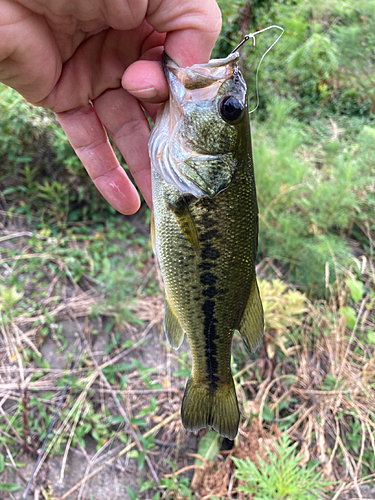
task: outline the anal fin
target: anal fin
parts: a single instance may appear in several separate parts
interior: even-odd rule
[[[261,344],[264,331],[264,317],[263,308],[257,283],[256,277],[254,276],[248,301],[245,308],[238,330],[242,338],[247,349],[251,352],[255,352]]]
[[[164,307],[164,329],[169,346],[176,350],[179,349],[184,337],[184,331],[181,326],[174,312],[172,307],[169,302],[167,295],[166,297]]]

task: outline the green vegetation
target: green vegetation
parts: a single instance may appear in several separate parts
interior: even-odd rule
[[[244,483],[237,489],[249,495],[256,500],[282,500],[286,498],[291,498],[301,500],[306,500],[312,498],[319,499],[323,499],[322,492],[328,487],[328,482],[323,479],[321,472],[316,472],[317,463],[304,466],[301,466],[302,456],[298,456],[296,451],[297,443],[291,444],[287,434],[283,434],[280,439],[279,443],[275,442],[274,446],[275,450],[267,450],[268,461],[261,459],[258,455],[258,461],[257,465],[248,459],[241,459],[233,458],[236,466],[236,476]]]
[[[67,222],[102,219],[107,214],[114,214],[115,210],[101,198],[86,173],[80,161],[73,151],[64,133],[55,120],[53,113],[29,105],[13,90],[0,83],[0,171],[4,201],[11,204],[9,214],[24,214],[30,222],[39,222],[49,225],[65,226]]]
[[[53,457],[60,462],[60,475],[68,475],[72,452],[91,459],[81,478],[91,485],[85,474],[98,474],[112,463],[123,480],[123,496],[132,499],[182,499],[209,498],[279,498],[328,498],[361,487],[374,480],[375,466],[375,319],[374,231],[375,227],[375,0],[344,1],[260,0],[240,0],[219,0],[225,24],[213,56],[226,56],[245,34],[275,23],[285,28],[285,34],[261,65],[259,76],[260,107],[252,116],[253,145],[260,217],[258,268],[260,288],[266,314],[264,343],[258,354],[249,358],[238,336],[234,336],[232,365],[241,412],[241,433],[230,452],[219,452],[223,443],[212,430],[199,435],[194,458],[186,454],[187,439],[178,414],[184,385],[191,369],[190,352],[169,350],[162,333],[162,292],[149,238],[149,211],[144,205],[138,215],[128,218],[115,213],[96,191],[51,113],[28,106],[13,90],[0,86],[0,355],[2,360],[0,394],[0,491],[22,491],[26,460],[34,462],[68,381],[69,385],[40,466]],[[270,30],[242,47],[241,68],[249,85],[250,109],[256,105],[255,74],[260,57],[279,34]],[[52,500],[60,495],[42,478],[41,497]],[[75,485],[74,496],[82,487]]]
[[[373,185],[374,144],[375,130],[373,123],[374,102],[374,50],[375,14],[373,1],[365,0],[358,2],[331,2],[327,6],[320,0],[309,2],[252,2],[252,19],[244,20],[240,8],[232,9],[233,2],[222,0],[223,10],[229,14],[229,22],[217,47],[216,56],[225,55],[241,38],[243,33],[252,32],[273,23],[285,27],[285,33],[261,66],[259,87],[260,107],[253,116],[253,135],[254,157],[260,215],[260,257],[275,259],[284,269],[289,281],[294,283],[312,297],[325,296],[326,277],[328,264],[330,283],[343,274],[353,253],[353,240],[368,251],[369,234],[375,227],[375,199]],[[243,69],[252,97],[250,109],[256,105],[254,75],[261,55],[280,32],[271,30],[258,36],[255,50],[249,42],[241,48]],[[237,2],[238,8],[247,4],[243,2]]]

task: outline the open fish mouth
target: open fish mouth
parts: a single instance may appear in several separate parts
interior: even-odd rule
[[[185,95],[187,100],[201,100],[205,98],[200,92],[190,93],[189,91],[201,89],[205,89],[210,86],[214,85],[210,90],[215,97],[215,84],[219,87],[223,82],[232,77],[237,68],[237,63],[240,55],[236,52],[223,59],[213,59],[204,64],[196,64],[190,67],[183,68],[179,67],[176,63],[165,54],[163,56],[164,69],[171,89],[171,93],[177,97],[183,97],[181,90],[182,90],[173,77],[185,88]]]
[[[154,129],[150,136],[149,147],[152,166],[168,184],[174,187],[183,194],[189,194],[199,198],[210,196],[210,193],[201,189],[183,172],[186,162],[218,161],[221,155],[195,147],[191,140],[187,139],[184,129],[187,114],[196,106],[199,110],[218,99],[219,90],[228,80],[236,78],[238,73],[237,64],[239,57],[239,53],[233,53],[223,59],[214,59],[205,64],[198,64],[185,68],[181,68],[164,53],[163,58],[163,66],[170,90],[170,98],[159,110]],[[244,83],[242,96],[245,100],[246,88]],[[221,120],[219,115],[216,120]]]

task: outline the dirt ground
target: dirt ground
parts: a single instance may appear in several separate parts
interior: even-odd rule
[[[131,311],[133,316],[143,321],[142,325],[130,321],[121,328],[116,339],[112,328],[107,328],[108,317],[103,314],[92,316],[91,311],[100,299],[95,280],[83,276],[78,285],[68,276],[50,279],[48,296],[34,299],[36,313],[30,318],[26,313],[11,319],[1,331],[0,341],[0,425],[4,422],[4,414],[17,415],[18,428],[14,421],[6,428],[12,430],[12,446],[18,450],[12,459],[24,466],[5,467],[0,482],[20,484],[22,488],[12,493],[0,492],[0,500],[21,500],[41,449],[41,440],[36,437],[46,431],[46,418],[40,416],[36,405],[29,402],[35,395],[50,418],[62,400],[62,406],[49,441],[64,436],[60,452],[53,452],[47,447],[27,498],[35,500],[133,500],[128,491],[128,486],[138,493],[140,482],[169,479],[173,471],[183,471],[177,477],[193,479],[191,498],[208,500],[212,495],[221,498],[244,499],[239,493],[228,494],[228,489],[236,489],[232,461],[220,452],[213,464],[205,463],[203,472],[197,473],[194,463],[199,441],[204,431],[196,435],[183,430],[179,414],[184,388],[189,371],[190,352],[186,339],[178,352],[167,346],[163,330],[163,298],[161,293],[139,293]],[[256,452],[271,446],[279,432],[276,423],[272,433],[251,423],[250,412],[257,414],[265,390],[273,375],[274,366],[263,346],[255,357],[261,383],[253,387],[254,372],[250,373],[246,386],[252,396],[245,396],[245,387],[237,386],[244,423],[232,455],[256,461]],[[93,432],[85,434],[84,444],[69,442],[77,426],[89,411],[94,411],[110,432],[108,439],[93,439]],[[21,257],[35,256],[29,248],[19,235],[23,232],[30,238],[27,227],[7,227],[0,246],[19,252],[10,264]],[[375,488],[364,484],[348,492],[335,496],[335,500],[375,499]],[[153,259],[146,256],[141,272],[141,291],[152,277],[157,281],[157,269]],[[118,372],[108,386],[109,375],[102,372],[118,363],[134,365],[126,374],[127,380],[122,388]],[[46,365],[41,368],[36,360],[22,366],[22,350],[36,348]],[[50,262],[57,263],[62,270],[66,262],[50,249],[42,272],[48,275]],[[154,443],[147,452],[148,464],[140,459],[139,446],[145,447],[148,435],[153,435]],[[48,313],[56,319],[48,334],[42,334],[43,317]],[[157,490],[154,486],[138,494],[142,500],[152,499]],[[28,299],[35,293],[36,285],[30,281],[23,295]],[[6,279],[13,269],[6,262],[0,270],[0,277]],[[165,498],[180,500],[187,498],[169,491]],[[64,397],[63,392],[67,377],[71,371],[73,376]],[[241,360],[251,372],[249,357]],[[137,436],[142,436],[140,445],[133,443]],[[282,397],[284,386],[280,384],[278,397]],[[29,428],[29,420],[40,427]],[[52,399],[42,399],[45,394],[52,394]],[[50,302],[54,294],[58,299],[57,303]],[[107,348],[115,339],[117,344],[112,348]],[[156,406],[148,411],[153,399]],[[149,228],[139,229],[145,235]],[[70,411],[78,413],[78,421]],[[34,377],[40,369],[42,376]],[[130,425],[126,419],[135,419]],[[72,251],[77,249],[72,242]]]
[[[130,499],[127,489],[128,485],[136,491],[139,489],[139,479],[153,479],[146,465],[140,472],[137,459],[132,459],[125,455],[110,463],[109,460],[125,447],[119,440],[113,442],[109,447],[99,454],[94,440],[86,437],[86,449],[71,448],[65,462],[64,456],[56,455],[45,460],[34,481],[34,485],[27,498],[54,500],[52,499],[63,498],[86,500],[118,499],[125,500]],[[154,435],[158,444],[151,450],[151,458],[159,477],[169,470],[164,464],[165,459],[175,459],[178,445],[178,468],[190,465],[194,462],[194,458],[188,456],[189,453],[195,453],[197,449],[197,436],[182,429],[177,417],[174,425],[172,421],[172,440],[168,435],[171,431],[170,425],[168,432],[163,428]],[[169,366],[170,370],[177,369],[178,364],[170,359],[167,349],[160,341],[160,327],[154,326],[148,334],[149,340],[146,347],[139,347],[130,354],[148,366],[159,367],[158,377],[165,375],[163,367]],[[23,498],[26,486],[25,481],[31,477],[37,456],[20,452],[16,460],[25,464],[21,469],[22,479],[15,473],[5,472],[2,481],[21,484],[21,489],[14,493],[0,493],[0,499],[12,498],[19,500]],[[56,353],[57,346],[53,338],[48,337],[40,348],[43,358],[50,363],[51,369],[62,370],[66,367],[66,357]],[[76,323],[72,321],[62,321],[63,335],[68,341],[67,351],[73,351],[79,337]],[[104,331],[99,335],[93,336],[93,353],[102,353],[111,338]],[[88,475],[106,463],[108,464],[103,470],[87,481],[68,496],[63,496]],[[171,401],[174,410],[178,409],[181,397],[181,390]],[[166,402],[161,400],[161,406],[156,410],[158,414]],[[153,498],[144,493],[142,498]],[[102,355],[98,354],[97,358],[100,363]]]
[[[34,396],[39,398],[51,419],[61,399],[64,419],[59,414],[49,439],[49,444],[58,433],[66,435],[59,455],[47,448],[42,457],[42,465],[35,475],[27,499],[54,500],[62,498],[86,500],[129,499],[127,486],[139,491],[139,481],[161,479],[172,470],[171,463],[177,469],[191,465],[195,459],[188,454],[197,452],[197,436],[183,430],[179,414],[186,376],[173,377],[172,373],[181,368],[178,357],[189,348],[186,342],[178,352],[172,351],[166,343],[162,326],[163,306],[162,294],[139,293],[131,313],[143,323],[125,323],[116,337],[117,346],[109,351],[108,346],[114,339],[113,328],[107,328],[108,316],[99,314],[94,319],[90,310],[101,301],[100,285],[89,277],[80,278],[79,285],[72,279],[61,274],[66,261],[52,248],[40,269],[43,279],[49,280],[47,298],[35,295],[39,281],[27,278],[23,299],[32,298],[34,311],[12,317],[0,331],[0,423],[5,423],[4,414],[15,415],[22,434],[28,436],[25,443],[17,433],[16,423],[12,422],[8,429],[12,436],[12,459],[23,466],[6,467],[0,475],[0,482],[20,484],[21,488],[15,492],[0,492],[0,500],[11,498],[21,500],[41,449],[41,441],[35,438],[47,430],[30,400]],[[0,276],[6,283],[14,268],[22,269],[22,260],[26,253],[26,263],[43,252],[45,248],[30,248],[26,240],[35,233],[22,217],[11,221],[5,217],[0,219],[0,252],[13,252],[11,261],[3,261]],[[105,422],[109,417],[122,419],[114,398],[118,397],[122,411],[130,419],[149,407],[152,399],[156,399],[156,408],[141,417],[146,423],[130,425],[119,420],[108,425],[112,438],[102,440],[102,447],[88,433],[84,439],[84,447],[77,443],[73,446],[67,437],[74,434],[75,420],[68,412],[77,402],[81,419],[89,407]],[[130,365],[133,361],[138,364],[128,374],[129,380],[119,393],[119,375],[109,389],[101,369],[116,362]],[[153,434],[155,442],[147,454],[149,460],[142,465],[136,455],[138,444],[134,446],[134,436],[142,436],[155,427]],[[39,378],[32,377],[38,369],[37,360],[24,365],[21,353],[24,348],[37,351],[48,368],[42,368],[43,375]],[[146,257],[140,269],[140,291],[157,272],[154,260]],[[136,237],[149,238],[149,227],[144,222],[144,217],[129,218],[136,231]],[[77,357],[79,361],[73,372],[73,379],[80,381],[82,390],[70,383],[63,398],[63,377],[71,371]],[[51,314],[56,320],[48,335],[40,335],[44,314]],[[68,244],[73,251],[84,251],[84,245],[75,243],[74,239]],[[151,498],[157,492],[155,488],[141,493],[141,498]],[[131,251],[143,253],[144,244],[131,245]],[[34,422],[39,422],[42,427],[28,429],[30,415]],[[46,393],[55,394],[49,402],[42,400]],[[132,452],[120,454],[126,447],[133,444]],[[55,275],[51,275],[51,264],[57,264]],[[40,241],[48,246],[48,240],[43,236]],[[18,274],[18,279],[23,279],[24,274]],[[25,276],[29,269],[25,263]],[[7,460],[7,451],[3,448]]]

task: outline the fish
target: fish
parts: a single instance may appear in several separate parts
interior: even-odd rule
[[[246,84],[238,67],[239,54],[236,52],[223,59],[212,59],[207,63],[181,68],[164,53],[163,65],[170,92],[169,99],[159,110],[149,141],[152,180],[153,210],[151,233],[154,251],[157,258],[165,286],[164,327],[168,344],[174,349],[179,349],[186,333],[192,355],[192,370],[186,385],[181,408],[182,425],[190,432],[210,427],[232,441],[238,433],[240,415],[231,368],[231,347],[234,331],[239,332],[248,351],[253,352],[261,345],[264,330],[263,310],[256,277],[255,265],[258,237],[258,211],[252,152]]]

